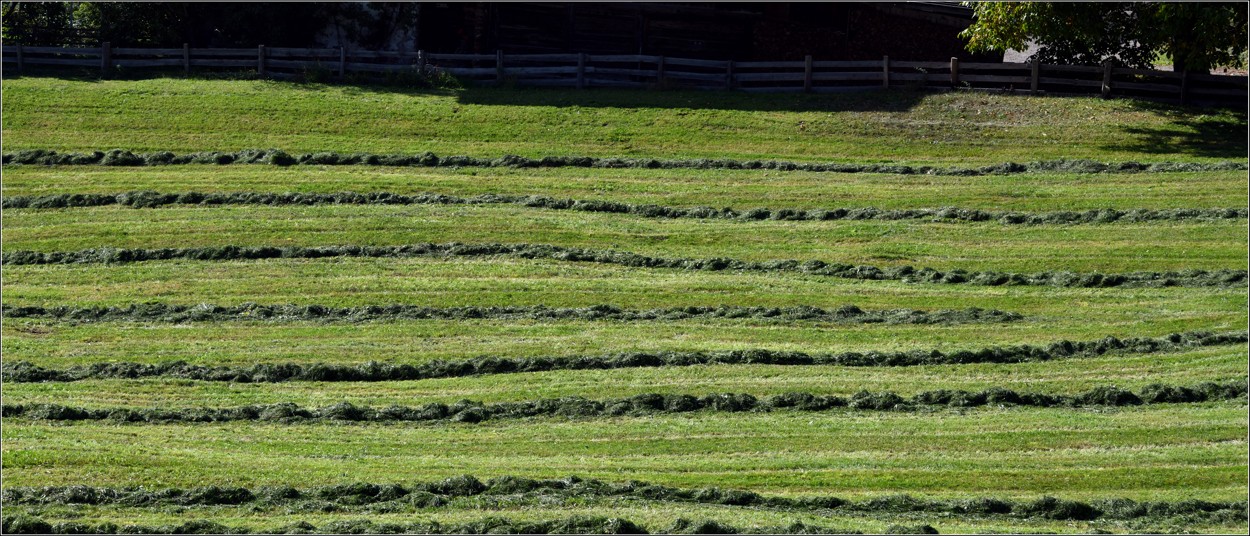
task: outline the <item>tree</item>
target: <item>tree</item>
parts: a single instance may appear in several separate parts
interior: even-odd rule
[[[4,2],[0,37],[5,45],[52,46],[81,46],[79,27],[75,24],[74,13],[75,5],[67,2]]]
[[[341,42],[352,42],[366,48],[376,49],[394,47],[396,41],[412,40],[418,29],[419,4],[400,2],[336,2],[332,3],[284,2],[5,2],[3,6],[3,39],[5,44],[57,46],[94,46],[103,40],[118,46],[180,47],[184,42],[196,47],[254,47],[260,44],[289,47],[313,47],[324,32],[329,32]]]
[[[1149,68],[1162,56],[1170,56],[1175,70],[1205,72],[1216,66],[1244,66],[1242,55],[1247,49],[1247,3],[1205,3],[1141,2],[1129,3],[987,2],[972,4],[975,22],[959,36],[968,40],[968,49],[973,52],[1014,50],[1024,50],[1031,44],[1038,46],[1038,51],[1029,59],[1046,63],[1094,65],[1107,61],[1138,68]]]

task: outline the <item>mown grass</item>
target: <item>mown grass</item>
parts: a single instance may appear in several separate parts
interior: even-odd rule
[[[793,391],[848,397],[860,391],[891,391],[905,397],[942,388],[975,392],[999,386],[1021,392],[1072,395],[1109,385],[1135,391],[1153,383],[1187,385],[1244,377],[1247,351],[1244,346],[1207,348],[1160,354],[1114,354],[1097,357],[1013,364],[980,364],[874,368],[821,366],[729,365],[604,370],[567,370],[509,375],[505,378],[493,375],[411,381],[367,382],[291,382],[272,384],[250,384],[169,379],[119,380],[5,384],[6,404],[55,404],[82,407],[222,407],[290,402],[309,407],[327,406],[344,401],[363,406],[418,405],[434,402],[450,404],[463,399],[493,403],[580,396],[597,399],[622,398],[645,393],[675,394],[748,393],[760,398]]]
[[[1068,498],[1125,497],[1141,500],[1173,500],[1198,496],[1211,500],[1237,500],[1246,494],[1244,403],[1150,406],[1128,410],[998,409],[917,414],[832,412],[826,413],[717,414],[709,413],[588,420],[540,419],[472,425],[212,425],[66,426],[14,420],[3,430],[6,486],[88,483],[187,487],[207,483],[248,486],[297,482],[304,486],[363,481],[384,482],[436,479],[470,472],[483,478],[508,474],[533,477],[579,476],[617,480],[638,479],[685,487],[718,486],[784,494],[824,494],[860,497],[896,493],[922,494],[927,497],[982,496],[1029,499],[1044,494],[1061,494]]]
[[[1000,516],[951,517],[922,513],[876,513],[865,515],[846,512],[813,513],[775,509],[695,504],[679,504],[642,500],[599,500],[577,499],[563,502],[502,497],[488,502],[475,498],[453,502],[452,507],[420,509],[414,513],[360,512],[294,512],[287,508],[267,508],[221,506],[159,509],[102,506],[34,507],[14,505],[5,508],[14,515],[36,513],[48,522],[80,522],[84,519],[118,524],[175,525],[194,520],[205,520],[232,527],[272,529],[307,521],[320,529],[329,523],[367,519],[378,524],[436,520],[444,525],[476,521],[488,517],[500,517],[521,521],[543,521],[574,516],[611,516],[633,521],[653,534],[662,532],[680,519],[695,521],[712,520],[742,529],[757,527],[787,527],[794,523],[861,531],[867,534],[881,534],[893,525],[914,526],[927,524],[944,533],[1089,533],[1095,530],[1136,533],[1187,530],[1206,533],[1236,533],[1241,524],[1210,521],[1102,520],[1088,521],[1004,518]]]
[[[467,358],[485,354],[517,356],[597,354],[629,350],[714,350],[760,348],[814,352],[914,349],[973,349],[988,345],[1047,344],[1058,339],[1091,340],[1109,336],[1155,336],[1196,329],[1223,331],[1245,329],[1244,292],[1238,289],[1058,289],[1046,287],[985,287],[850,281],[794,274],[694,273],[515,260],[351,259],[335,260],[277,259],[257,262],[159,262],[128,266],[16,266],[6,268],[6,305],[119,305],[152,301],[232,305],[247,302],[317,304],[337,306],[404,303],[441,307],[500,304],[581,307],[604,304],[638,309],[747,303],[775,307],[806,305],[832,309],[851,303],[865,309],[950,309],[976,307],[1020,313],[1025,319],[1002,325],[833,325],[817,322],[779,322],[764,320],[691,320],[662,322],[441,320],[328,324],[317,322],[211,322],[183,326],[126,322],[77,324],[6,318],[2,344],[7,359],[23,359],[54,367],[98,361],[157,361],[180,359],[202,364],[238,364],[280,361],[316,362],[423,361],[438,358]]]
[[[534,195],[685,207],[704,206],[742,210],[760,207],[809,209],[851,207],[876,207],[886,209],[909,209],[951,206],[968,209],[1037,211],[1117,209],[1220,208],[1246,205],[1246,172],[1082,174],[1029,174],[973,177],[819,173],[758,170],[690,170],[545,168],[527,169],[491,168],[348,168],[325,166],[286,168],[267,166],[187,166],[148,168],[104,168],[97,166],[11,166],[5,169],[4,196],[82,193],[115,193],[138,190],[220,192],[243,191],[329,193],[348,191],[411,194],[426,192],[465,196],[485,194]]]
[[[124,81],[18,78],[5,80],[3,131],[7,151],[34,148],[65,150],[109,149],[195,151],[274,147],[297,152],[335,151],[420,152],[498,156],[503,154],[761,158],[963,164],[1074,158],[1121,161],[1246,159],[1245,111],[1209,110],[1197,115],[1175,107],[1120,100],[1039,97],[965,92],[937,93],[902,91],[865,94],[787,96],[697,92],[563,91],[495,89],[425,92],[396,89],[254,81],[171,79]]]
[[[245,365],[258,362],[355,364],[374,361],[413,365],[439,359],[466,359],[480,356],[549,357],[597,355],[626,352],[753,350],[824,352],[927,350],[955,351],[1021,344],[1045,345],[1060,340],[1092,340],[1110,336],[1162,336],[1176,331],[1174,327],[1220,327],[1212,325],[1183,325],[1175,320],[1163,323],[1081,326],[1080,321],[1013,327],[912,327],[841,329],[735,325],[727,322],[707,323],[680,322],[626,325],[573,322],[543,324],[436,321],[337,326],[218,324],[198,326],[157,326],[117,324],[76,327],[6,322],[6,359],[29,361],[44,367],[59,368],[101,361],[134,361],[145,363],[180,360],[197,365]]]
[[[891,221],[743,221],[642,219],[610,214],[534,210],[515,206],[324,206],[238,207],[170,207],[145,211],[115,206],[57,210],[15,211],[6,214],[4,250],[68,251],[99,247],[148,248],[236,245],[249,246],[389,245],[429,242],[524,243],[621,250],[650,256],[707,258],[722,257],[758,261],[792,259],[886,266],[910,265],[936,268],[1020,272],[1060,271],[1121,273],[1134,271],[1245,268],[1247,235],[1245,221],[1120,223],[1104,225],[1054,226],[1006,226],[996,223],[930,223]]]
[[[460,474],[639,479],[683,487],[715,486],[789,495],[966,497],[1171,500],[1245,500],[1246,403],[1234,401],[1121,408],[945,408],[912,413],[855,411],[679,414],[589,419],[539,418],[467,424],[64,424],[5,418],[0,447],[6,487],[83,484],[102,486],[298,485],[427,481]],[[897,326],[732,320],[641,322],[558,321],[214,322],[173,325],[130,322],[82,323],[3,319],[3,357],[57,368],[106,361],[186,361],[202,364],[409,362],[473,357],[601,354],[624,351],[765,349],[825,352],[929,348],[947,350],[1247,328],[1246,288],[1113,288],[991,287],[846,280],[793,273],[692,272],[508,258],[408,259],[333,258],[211,262],[167,261],[123,265],[5,266],[5,305],[120,305],[149,301],[189,304],[292,303],[338,306],[402,303],[440,307],[512,305],[658,307],[733,305],[940,309],[978,307],[1023,313],[1025,320],[1004,325]],[[961,93],[792,96],[665,92],[471,90],[427,93],[381,88],[216,80],[90,81],[19,77],[3,81],[5,149],[203,151],[274,147],[293,152],[357,151],[497,157],[504,154],[880,162],[969,166],[1054,159],[1210,162],[1247,158],[1244,111],[1191,110],[1128,101]],[[433,241],[550,243],[676,257],[796,258],[855,263],[1037,272],[1247,268],[1245,220],[1022,226],[993,223],[673,221],[517,207],[231,207],[6,210],[3,249],[65,250],[99,246],[398,244]],[[1034,211],[1240,207],[1246,204],[1245,172],[950,177],[729,170],[277,167],[256,165],[131,168],[5,166],[4,196],[128,191],[364,191],[527,194],[662,205],[748,208],[930,207]],[[320,406],[345,400],[373,406],[471,399],[493,402],[573,396],[601,399],[645,392],[680,393],[805,391],[846,396],[862,389],[910,394],[926,390],[1003,388],[1068,395],[1106,384],[1137,390],[1151,383],[1185,384],[1245,377],[1246,347],[1224,346],[1145,355],[1128,353],[1036,363],[870,368],[748,365],[561,371],[415,381],[247,384],[160,379],[4,384],[6,404],[43,402],[88,406],[220,406],[281,402]],[[463,505],[411,514],[314,513],[224,508],[21,507],[51,520],[159,524],[201,519],[256,528],[348,518],[468,520],[496,514],[529,520],[584,514],[626,517],[659,531],[681,516],[748,526],[804,521],[878,532],[890,524],[933,524],[943,531],[1244,531],[1244,525],[1096,523],[912,516],[818,517],[766,509],[589,501],[557,504]]]
[[[1019,312],[1032,321],[1077,316],[1086,321],[1149,320],[1180,314],[1181,318],[1244,311],[1243,295],[1235,288],[1058,288],[1054,287],[953,285],[853,280],[798,273],[706,272],[508,258],[332,258],[324,259],[269,259],[250,261],[211,261],[177,260],[115,265],[7,265],[5,304],[49,306],[64,305],[109,306],[156,300],[170,303],[236,305],[247,302],[313,304],[339,307],[399,303],[441,307],[513,305],[517,306],[584,307],[603,304],[635,309],[692,306],[743,305],[781,307],[804,305],[833,309],[850,303],[865,309],[959,309],[974,307]],[[1133,316],[1121,318],[1121,309]]]

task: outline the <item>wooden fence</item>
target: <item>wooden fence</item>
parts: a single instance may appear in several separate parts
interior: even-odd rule
[[[894,61],[887,57],[869,61],[818,61],[809,56],[799,61],[735,61],[690,59],[648,55],[528,54],[448,54],[350,50],[339,48],[311,49],[261,46],[255,49],[154,48],[113,48],[107,42],[96,48],[79,48],[3,46],[3,63],[19,72],[33,66],[97,68],[103,73],[148,69],[191,70],[246,70],[273,77],[305,76],[314,72],[342,77],[348,73],[393,73],[442,71],[473,83],[579,88],[612,87],[638,88],[675,87],[770,92],[832,92],[884,87],[981,88],[1042,92],[1121,95],[1193,102],[1245,105],[1248,93],[1246,76],[1196,74],[1104,66],[1043,65],[1031,63],[961,63],[954,57],[948,62]]]

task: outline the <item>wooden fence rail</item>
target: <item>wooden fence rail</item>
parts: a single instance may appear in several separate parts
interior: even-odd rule
[[[841,92],[883,87],[980,88],[1041,92],[1116,95],[1223,104],[1246,104],[1247,76],[1194,74],[1105,66],[1040,65],[1025,63],[948,62],[883,60],[829,61],[822,60],[750,61],[705,60],[648,55],[537,54],[444,54],[423,52],[370,51],[333,48],[310,49],[262,46],[254,49],[160,48],[111,47],[107,42],[96,48],[3,46],[4,67],[20,72],[31,66],[99,68],[103,73],[160,68],[183,71],[232,69],[253,71],[264,76],[281,77],[303,76],[316,72],[344,76],[350,73],[398,73],[437,70],[480,84],[582,88],[607,87],[678,87],[702,89],[730,89],[755,92]]]

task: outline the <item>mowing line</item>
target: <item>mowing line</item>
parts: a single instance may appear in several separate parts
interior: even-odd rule
[[[1069,287],[1236,287],[1245,285],[1248,271],[1231,269],[1170,272],[1136,272],[1120,274],[1049,272],[1030,274],[988,271],[918,269],[907,265],[883,269],[867,265],[832,264],[818,260],[800,261],[787,259],[764,262],[754,262],[725,258],[694,259],[653,257],[617,250],[600,250],[543,244],[457,243],[442,244],[429,243],[389,246],[360,246],[348,245],[309,247],[289,246],[223,246],[192,248],[133,249],[119,248],[92,248],[76,251],[41,252],[25,250],[3,252],[3,265],[79,264],[84,263],[127,263],[179,259],[220,261],[283,258],[368,257],[412,258],[417,257],[465,257],[502,256],[518,258],[600,263],[636,267],[713,271],[791,272],[863,280],[897,280],[910,283],[973,284],[986,286],[1027,285]]]
[[[1057,341],[1044,346],[1023,345],[943,352],[937,349],[888,352],[850,352],[818,354],[760,349],[711,352],[640,352],[579,356],[516,358],[488,356],[459,361],[433,361],[417,365],[370,362],[354,366],[322,363],[303,365],[294,363],[256,364],[249,367],[210,367],[175,361],[152,364],[129,362],[98,363],[59,369],[44,368],[26,361],[6,361],[0,364],[0,379],[7,382],[63,382],[90,379],[126,379],[166,377],[196,380],[259,383],[288,381],[355,382],[398,381],[561,370],[609,369],[720,364],[818,365],[868,367],[1032,362],[1075,357],[1099,356],[1113,352],[1144,354],[1198,347],[1246,344],[1249,335],[1246,331],[1217,333],[1195,331],[1171,334],[1163,337],[1122,339],[1111,337],[1090,341]]]
[[[829,515],[898,513],[916,513],[1084,520],[1160,518],[1188,514],[1244,513],[1246,503],[1194,501],[1172,502],[1140,502],[1122,498],[1101,499],[1089,503],[1046,497],[1031,501],[1015,501],[989,497],[949,500],[929,500],[904,496],[891,496],[855,501],[832,496],[775,497],[746,490],[709,488],[680,488],[642,481],[612,482],[576,477],[544,480],[508,475],[482,481],[471,475],[463,475],[438,481],[401,484],[352,483],[300,489],[288,486],[256,488],[213,486],[156,489],[79,486],[5,488],[3,496],[7,504],[47,506],[80,505],[114,505],[143,508],[179,506],[258,505],[287,507],[327,500],[347,510],[383,503],[401,504],[413,509],[446,507],[455,498],[505,496],[558,500],[620,498],[672,503],[689,503],[821,512]]]
[[[447,421],[474,423],[490,420],[552,416],[586,418],[611,416],[683,413],[703,410],[730,412],[766,412],[778,410],[825,411],[837,408],[884,411],[915,411],[942,407],[963,408],[986,406],[1062,407],[1066,408],[1135,406],[1144,404],[1189,403],[1246,399],[1248,381],[1244,378],[1221,383],[1205,382],[1192,387],[1152,384],[1137,393],[1111,386],[1101,386],[1077,395],[1057,395],[1019,392],[1000,387],[974,392],[947,389],[919,393],[907,400],[893,392],[860,391],[848,399],[840,396],[794,392],[770,396],[762,400],[750,394],[728,393],[704,395],[646,393],[619,399],[593,400],[577,397],[486,404],[466,399],[451,405],[436,402],[417,407],[392,405],[384,408],[364,407],[345,402],[319,408],[305,408],[293,403],[283,403],[222,408],[199,407],[177,408],[83,408],[55,404],[3,405],[1,415],[6,418],[22,417],[48,421],[101,421],[154,424],[201,422],[264,421],[285,424],[311,422],[416,422]]]
[[[548,156],[535,159],[514,155],[505,155],[495,159],[466,156],[438,156],[428,151],[420,154],[384,154],[319,152],[292,155],[278,149],[247,149],[235,152],[201,152],[178,154],[169,151],[138,153],[120,149],[82,153],[34,149],[3,153],[3,163],[7,165],[81,165],[134,166],[199,164],[264,164],[281,166],[302,165],[346,165],[448,167],[575,167],[598,168],[707,169],[752,169],[849,173],[867,173],[957,175],[967,176],[1012,174],[1034,172],[1100,173],[1223,171],[1247,169],[1247,163],[1229,161],[1212,163],[1174,162],[1147,163],[1133,162],[1106,163],[1087,160],[1056,160],[1021,163],[1010,162],[973,168],[920,166],[889,164],[804,163],[771,160],[697,159],[658,159],[576,156]]]
[[[468,197],[434,193],[421,193],[410,195],[381,192],[296,193],[238,192],[215,193],[209,192],[163,193],[152,191],[132,191],[115,194],[61,194],[37,196],[9,196],[3,198],[2,205],[5,209],[77,208],[119,205],[135,208],[151,208],[175,205],[261,205],[265,206],[346,204],[351,205],[475,205],[506,204],[545,209],[624,214],[648,218],[691,219],[814,221],[847,220],[921,220],[937,222],[975,222],[996,221],[1003,224],[1041,225],[1046,224],[1080,224],[1126,222],[1246,219],[1248,211],[1244,208],[1094,210],[1037,212],[997,211],[951,207],[890,210],[871,207],[823,209],[781,209],[755,208],[738,211],[730,208],[694,207],[689,208],[595,200],[562,199],[543,195],[484,194]]]
[[[354,322],[421,319],[460,320],[468,319],[597,320],[630,322],[641,321],[715,318],[789,321],[807,321],[849,324],[927,324],[1003,323],[1023,320],[1023,316],[1017,313],[975,308],[929,311],[902,309],[864,311],[855,305],[847,305],[831,310],[808,306],[785,307],[695,306],[648,309],[625,309],[607,304],[578,308],[552,308],[544,306],[436,307],[397,304],[332,307],[321,305],[263,305],[252,303],[230,306],[208,304],[186,305],[155,303],[142,303],[123,306],[93,307],[57,306],[53,307],[0,305],[0,315],[6,318],[36,318],[78,322],[123,321],[177,323],[263,320],[277,322],[303,321]]]

